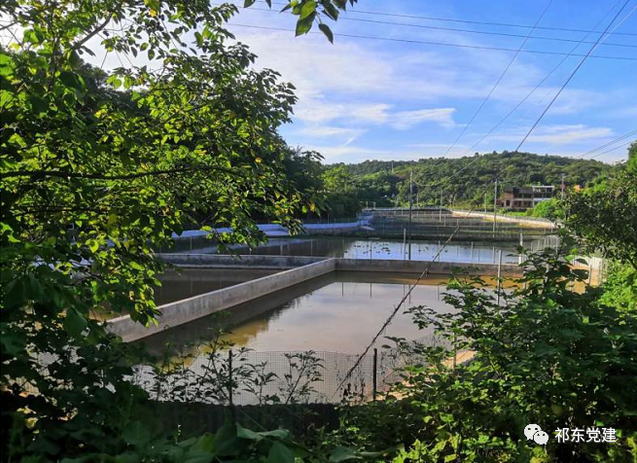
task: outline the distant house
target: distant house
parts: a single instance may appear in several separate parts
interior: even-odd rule
[[[503,193],[497,202],[498,206],[514,211],[524,211],[533,207],[540,202],[546,200],[550,199],[554,196],[555,190],[554,186],[550,185],[535,185],[526,187],[509,187],[505,188]]]

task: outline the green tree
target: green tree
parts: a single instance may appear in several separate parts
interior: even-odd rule
[[[563,212],[561,208],[561,202],[556,198],[552,198],[547,200],[542,201],[537,204],[531,209],[527,210],[527,215],[530,215],[534,217],[539,217],[552,219],[561,218],[563,217]]]
[[[569,268],[566,245],[560,250],[548,250],[530,255],[524,264],[525,273],[510,294],[502,293],[499,301],[481,279],[456,278],[444,299],[457,310],[444,313],[422,306],[409,309],[420,328],[432,327],[440,342],[436,346],[396,339],[404,355],[413,359],[395,389],[393,399],[353,410],[339,433],[342,442],[366,446],[377,450],[403,448],[408,450],[388,452],[395,462],[449,462],[534,461],[585,462],[629,461],[637,455],[637,422],[634,415],[637,399],[633,392],[637,386],[637,312],[617,309],[602,302],[603,291],[598,288],[578,288],[587,278],[586,272]],[[558,428],[596,427],[615,427],[618,442],[611,444],[573,442],[558,444],[553,436]],[[528,423],[536,423],[552,437],[546,448],[527,441],[522,431]],[[472,352],[471,361],[456,364],[452,360],[458,352]]]
[[[346,165],[352,184],[357,184],[361,190],[375,189],[373,174],[382,175],[390,181],[392,195],[396,195],[394,203],[406,205],[408,201],[410,175],[414,184],[414,194],[418,193],[419,203],[427,205],[438,205],[442,194],[444,204],[448,205],[453,202],[481,207],[485,201],[485,186],[492,184],[497,176],[501,188],[524,186],[532,184],[559,185],[564,173],[567,185],[588,185],[601,175],[609,174],[614,167],[594,160],[581,160],[558,156],[543,156],[530,153],[494,152],[487,154],[477,154],[460,158],[428,158],[415,161],[365,161],[361,163]],[[492,204],[492,187],[486,191],[488,204]],[[384,193],[379,192],[377,201],[382,200]]]
[[[334,39],[333,34],[330,28],[324,21],[326,19],[336,21],[342,11],[346,10],[348,4],[353,7],[359,0],[295,0],[290,2],[281,9],[281,12],[289,11],[294,15],[298,17],[295,32],[296,36],[302,35],[308,33],[316,22],[320,31],[327,37],[331,43]],[[255,4],[257,0],[244,0],[244,6],[249,7]],[[272,8],[272,0],[264,0],[268,7]]]
[[[637,171],[637,141],[633,142],[629,148],[628,153],[627,169],[633,172]]]
[[[152,251],[170,243],[171,235],[190,223],[225,224],[234,228],[231,233],[214,235],[218,241],[254,244],[263,239],[253,219],[262,215],[297,230],[297,217],[308,199],[284,173],[292,153],[277,134],[277,127],[288,121],[294,98],[291,85],[280,83],[276,72],[250,69],[255,57],[241,44],[230,45],[223,24],[237,10],[231,5],[211,7],[208,1],[174,0],[113,0],[45,2],[22,0],[0,3],[0,13],[16,39],[0,48],[0,175],[2,179],[2,305],[0,325],[3,454],[14,460],[31,456],[45,460],[97,453],[117,454],[149,439],[139,437],[139,401],[145,394],[124,380],[132,360],[127,348],[105,332],[104,326],[88,317],[93,309],[128,313],[142,324],[152,323],[157,313],[152,296],[161,267]],[[108,53],[131,57],[144,55],[153,65],[123,67],[107,72],[85,65],[81,56],[94,53],[96,39]]]
[[[326,194],[326,205],[332,216],[341,217],[354,214],[360,210],[361,206],[357,185],[348,170],[347,166],[341,164],[325,170],[322,177]]]
[[[592,252],[601,251],[603,255],[629,264],[637,270],[637,171],[625,168],[596,188],[589,189],[569,196],[566,201],[566,225],[580,237],[587,250]]]

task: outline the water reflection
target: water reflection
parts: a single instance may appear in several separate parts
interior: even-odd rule
[[[491,243],[485,242],[450,242],[445,247],[444,242],[416,240],[412,242],[411,247],[400,240],[339,237],[307,237],[305,238],[273,238],[268,243],[258,247],[252,251],[244,247],[236,247],[235,251],[241,254],[271,255],[312,256],[339,257],[365,259],[387,259],[408,260],[411,254],[411,260],[424,261],[435,259],[445,262],[472,263],[496,263],[499,258],[499,252],[502,251],[503,263],[515,263],[519,259],[516,249],[519,243],[504,241]],[[548,235],[544,236],[535,235],[531,238],[522,236],[522,242],[525,247],[532,250],[554,247],[557,243],[557,237]],[[217,253],[216,246],[207,246],[192,249],[187,252],[206,253]]]
[[[155,301],[159,305],[168,303],[231,286],[275,273],[277,270],[255,269],[242,269],[238,268],[226,269],[212,269],[202,268],[200,269],[188,268],[166,271],[160,278],[163,285],[155,290]]]
[[[244,346],[260,351],[275,351],[308,350],[356,353],[363,349],[408,290],[413,275],[405,275],[352,272],[336,272],[238,306],[222,314],[203,318],[148,338],[143,342],[153,353],[159,353],[167,343],[174,348],[190,343],[204,343],[220,326],[232,330],[226,337],[238,346]],[[405,302],[404,308],[425,304],[443,313],[451,309],[441,298],[448,276],[434,276],[421,281]],[[403,313],[402,308],[386,331],[385,336],[400,336],[414,339],[429,335],[429,331],[420,331],[413,324],[410,316]]]

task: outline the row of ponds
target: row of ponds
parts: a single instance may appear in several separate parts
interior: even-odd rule
[[[434,334],[432,328],[418,329],[409,308],[420,306],[429,307],[439,313],[447,313],[454,309],[444,301],[449,275],[431,275],[421,280],[409,291],[418,276],[401,273],[359,272],[337,271],[296,285],[224,311],[164,331],[139,341],[151,353],[164,360],[158,371],[143,365],[134,380],[145,387],[158,400],[189,402],[229,403],[222,385],[230,369],[223,367],[228,352],[216,357],[216,342],[230,343],[240,370],[249,364],[269,374],[272,381],[258,387],[261,397],[254,397],[247,391],[256,389],[238,385],[232,393],[234,402],[242,404],[262,403],[263,394],[278,394],[287,397],[290,382],[310,385],[307,395],[293,400],[316,402],[338,402],[345,390],[356,390],[363,400],[370,400],[372,379],[378,377],[379,390],[395,381],[393,377],[406,360],[400,350],[387,348],[393,336],[432,344],[442,342]],[[409,245],[400,240],[348,238],[344,237],[304,237],[300,238],[277,238],[256,249],[234,248],[237,254],[339,257],[361,259],[410,259],[420,261],[436,260],[458,264],[487,263],[514,263],[520,260],[516,242],[453,242],[446,245],[437,241],[414,241]],[[273,273],[278,270],[249,268],[186,268],[169,271],[162,276],[162,286],[156,293],[157,304],[164,304],[256,279]],[[402,299],[404,303],[374,345],[378,351],[378,358],[370,351],[363,357],[358,358]],[[532,239],[521,237],[525,246],[534,250],[556,245],[555,237],[535,235]],[[319,363],[314,373],[298,365],[308,363],[301,357],[309,352]],[[216,253],[218,249],[205,243],[201,246],[180,251],[191,253]],[[495,275],[485,275],[487,280]]]
[[[207,338],[208,334],[221,326],[231,331],[226,337],[237,345],[262,351],[285,350],[323,350],[343,352],[358,352],[407,291],[415,276],[377,273],[336,272],[266,297],[242,307],[238,307],[225,314],[208,317],[164,332],[147,339],[146,344],[157,350],[163,345],[182,345]],[[408,259],[409,246],[398,240],[372,240],[368,239],[315,237],[303,238],[273,239],[268,244],[251,251],[239,248],[235,252],[258,254],[307,255],[364,259]],[[246,269],[185,269],[166,273],[162,279],[163,284],[156,296],[158,304],[163,304],[266,276],[276,270]],[[482,263],[498,263],[501,252],[503,263],[515,263],[520,261],[516,243],[450,243],[445,246],[438,242],[416,241],[411,244],[411,259],[423,261],[433,259],[461,264]],[[421,281],[412,292],[406,307],[425,305],[440,310],[448,309],[439,294],[445,291],[447,276],[438,276]],[[401,314],[392,323],[388,330],[388,335],[409,337],[419,334],[408,316]],[[555,245],[556,239],[551,236],[544,236],[525,243],[528,248],[537,249]],[[216,252],[212,246],[192,250],[196,253]]]

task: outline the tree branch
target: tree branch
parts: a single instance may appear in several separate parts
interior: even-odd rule
[[[154,176],[181,173],[197,170],[208,171],[218,171],[237,176],[237,173],[229,169],[218,167],[197,166],[195,167],[187,167],[171,169],[132,173],[133,174],[113,175],[107,175],[95,173],[86,173],[62,171],[53,170],[49,171],[45,170],[23,170],[6,172],[0,173],[0,178],[19,177],[27,176],[30,177],[47,177],[70,178],[78,178],[102,180],[123,180],[132,179],[150,176]]]
[[[90,32],[84,37],[80,40],[75,43],[71,46],[71,50],[77,50],[82,46],[89,40],[105,28],[111,20],[113,18],[109,15],[104,22],[97,26],[94,30]]]

